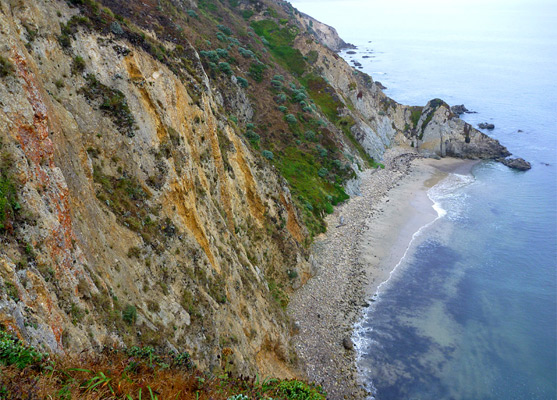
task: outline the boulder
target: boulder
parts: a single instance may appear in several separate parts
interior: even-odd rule
[[[505,159],[501,159],[497,160],[499,161],[508,167],[514,169],[522,171],[525,171],[531,169],[531,164],[523,159],[521,158],[503,158]]]
[[[343,342],[342,340],[343,347],[347,350],[354,350],[354,346],[353,342],[350,337],[344,337]]]

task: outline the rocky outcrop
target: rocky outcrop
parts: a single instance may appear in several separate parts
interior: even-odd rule
[[[299,12],[297,16],[302,25],[306,28],[309,33],[316,38],[318,42],[335,52],[337,52],[343,49],[352,48],[356,47],[350,43],[346,43],[338,34],[335,28],[332,27],[321,22],[306,14]]]
[[[459,105],[455,105],[450,107],[451,111],[455,114],[459,116],[466,113],[476,113],[473,111],[471,111],[466,108],[463,104]]]
[[[523,159],[521,158],[505,158],[497,160],[499,161],[510,168],[515,169],[521,171],[525,171],[531,169],[531,164]]]
[[[406,134],[413,146],[423,153],[430,153],[445,156],[464,158],[497,159],[510,155],[509,151],[497,141],[477,130],[453,114],[446,103],[438,99],[433,99],[423,108],[418,119],[412,117],[412,112],[408,123],[413,126]]]

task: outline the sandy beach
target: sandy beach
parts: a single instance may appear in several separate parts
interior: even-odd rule
[[[414,234],[422,227],[435,220],[438,216],[426,191],[452,172],[464,174],[469,173],[475,161],[444,158],[440,160],[422,158],[418,155],[401,149],[391,149],[384,155],[385,170],[366,170],[361,177],[361,196],[354,196],[346,203],[336,208],[334,213],[327,217],[328,231],[316,239],[312,253],[315,276],[292,296],[288,311],[299,330],[294,340],[297,351],[310,379],[323,385],[331,399],[361,399],[367,396],[359,382],[355,364],[356,355],[351,338],[354,326],[380,284],[388,279],[391,272],[403,256]]]

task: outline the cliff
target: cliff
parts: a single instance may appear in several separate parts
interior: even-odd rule
[[[313,236],[326,228],[323,217],[356,190],[359,170],[377,166],[386,148],[398,144],[444,156],[497,158],[508,154],[505,148],[454,116],[444,102],[432,101],[423,108],[403,106],[386,97],[369,76],[351,69],[333,50],[345,45],[334,31],[279,1],[158,1],[126,2],[122,0],[0,0],[0,138],[1,142],[0,221],[0,322],[25,341],[53,352],[70,352],[105,346],[151,345],[173,350],[188,351],[202,368],[221,371],[224,351],[234,372],[288,377],[301,374],[290,341],[293,330],[285,310],[289,294],[312,276],[308,247]]]

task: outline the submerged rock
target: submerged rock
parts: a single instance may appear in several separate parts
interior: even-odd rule
[[[531,164],[523,159],[521,158],[506,158],[504,159],[499,159],[498,161],[510,168],[517,169],[515,170],[525,171],[531,169]]]

